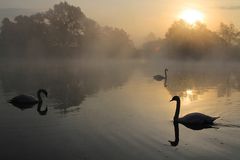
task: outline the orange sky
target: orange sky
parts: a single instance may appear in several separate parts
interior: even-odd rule
[[[128,32],[133,40],[138,44],[141,43],[148,33],[152,32],[159,36],[163,37],[165,33],[174,20],[178,19],[181,12],[186,9],[195,9],[201,11],[205,16],[204,21],[210,29],[216,30],[220,22],[231,23],[235,23],[239,28],[240,24],[240,0],[120,0],[66,0],[71,4],[82,7],[81,8],[87,16],[94,19],[102,25],[106,25],[118,27],[122,28]],[[18,1],[20,0],[1,0],[0,4],[1,8],[20,8],[43,9],[47,9],[57,3],[62,0],[43,0],[39,1],[25,0]]]
[[[189,9],[195,9],[203,12],[204,16],[204,21],[210,29],[217,30],[220,22],[233,23],[240,27],[240,0],[190,0],[192,1],[184,0],[131,0],[131,3],[127,0],[118,1],[114,0],[102,0],[105,1],[111,1],[107,6],[96,3],[92,3],[84,2],[82,8],[87,14],[89,16],[97,20],[100,24],[105,25],[115,26],[119,27],[124,28],[137,43],[141,43],[148,33],[152,32],[159,36],[163,37],[165,33],[173,21],[177,20],[179,18],[179,14],[184,10]],[[76,0],[75,5],[80,2]]]

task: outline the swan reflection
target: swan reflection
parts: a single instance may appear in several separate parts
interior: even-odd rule
[[[10,103],[15,107],[21,109],[23,111],[27,109],[33,108],[36,104],[28,104],[14,103]],[[42,108],[42,102],[39,102],[37,105],[37,111],[39,114],[40,115],[46,115],[48,111],[48,110],[47,106],[43,111]]]
[[[178,145],[179,143],[179,122],[173,121],[174,131],[175,136],[175,140],[173,141],[170,140],[168,141],[171,145],[172,146],[174,147]],[[195,125],[185,124],[181,124],[188,128],[194,130],[199,130],[211,128],[218,128],[212,125]]]
[[[45,66],[39,65],[32,65],[31,67],[24,65],[20,67],[13,67],[11,66],[6,69],[0,69],[0,80],[2,89],[4,94],[17,92],[18,93],[23,93],[27,92],[32,91],[33,88],[46,88],[51,91],[51,94],[55,96],[51,100],[54,105],[53,108],[57,110],[57,113],[63,114],[67,114],[71,112],[79,111],[79,107],[87,97],[91,96],[97,93],[102,90],[107,90],[121,86],[128,82],[128,79],[133,72],[134,71],[134,67],[127,65],[103,64],[105,65],[91,64],[78,64],[76,68],[75,63],[69,64],[61,64],[63,63],[55,64],[56,63],[49,65],[49,68],[46,72]],[[35,99],[34,101],[39,99],[36,94]],[[45,93],[42,93],[42,98],[44,97]]]
[[[167,87],[168,86],[167,79],[164,79],[164,87]]]
[[[172,146],[177,146],[179,142],[179,130],[178,123],[179,123],[190,129],[195,130],[200,130],[208,128],[214,128],[213,125],[214,125],[214,121],[220,117],[213,117],[200,113],[190,113],[180,118],[179,117],[180,111],[181,101],[179,96],[175,96],[169,101],[176,101],[176,107],[175,114],[173,120],[174,129],[175,133],[175,141],[169,141]]]
[[[173,122],[174,127],[175,139],[174,141],[169,141],[171,140],[167,141],[172,145],[170,146],[177,146],[179,142],[179,126],[178,122],[173,121],[175,122]]]

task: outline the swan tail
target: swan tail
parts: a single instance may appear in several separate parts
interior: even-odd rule
[[[212,117],[213,121],[217,120],[215,119],[221,118],[219,116],[217,117]]]
[[[7,101],[9,103],[13,103],[13,100],[11,99]]]

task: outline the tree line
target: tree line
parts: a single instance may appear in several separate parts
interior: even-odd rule
[[[115,58],[118,57],[141,57],[148,58],[157,57],[181,60],[192,59],[197,60],[206,58],[219,59],[223,59],[240,60],[240,32],[234,24],[227,24],[221,23],[218,31],[212,31],[204,24],[199,22],[193,25],[191,25],[182,20],[175,21],[168,30],[164,38],[156,38],[152,33],[149,40],[143,44],[140,49],[136,49],[133,42],[127,33],[122,29],[105,26],[101,26],[95,21],[89,18],[82,12],[80,8],[70,5],[66,2],[61,2],[47,11],[27,16],[20,15],[11,20],[8,18],[3,18],[0,30],[0,57],[42,57],[63,58],[90,57],[94,56]]]
[[[142,56],[147,57],[151,57],[156,56],[164,57],[172,59],[178,59],[183,60],[190,59],[194,60],[207,59],[219,59],[240,60],[240,32],[234,24],[227,24],[221,23],[219,27],[218,31],[210,31],[205,24],[198,22],[193,25],[191,25],[182,20],[178,20],[173,23],[168,30],[164,38],[154,38],[144,43],[140,51]],[[152,33],[148,36],[154,37]]]
[[[96,56],[95,53],[99,56],[114,57],[119,57],[130,56],[136,51],[133,43],[130,39],[128,34],[124,30],[105,26],[103,27],[93,20],[89,18],[82,12],[80,8],[70,5],[66,2],[61,2],[61,3],[54,5],[54,7],[45,12],[39,13],[29,16],[25,16],[21,15],[17,16],[12,20],[5,18],[2,21],[0,32],[0,42],[1,56],[23,57],[28,56],[33,57],[37,56],[58,57],[92,56]]]

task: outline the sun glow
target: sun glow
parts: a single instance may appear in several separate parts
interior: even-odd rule
[[[187,90],[186,91],[187,96],[192,96],[193,95],[193,91],[189,89]]]
[[[188,10],[184,10],[179,16],[179,18],[190,24],[192,24],[192,25],[199,21],[199,22],[203,22],[204,18],[204,17],[203,13],[197,10],[193,9],[186,9]]]

